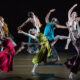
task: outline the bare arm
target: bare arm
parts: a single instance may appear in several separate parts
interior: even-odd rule
[[[23,34],[26,36],[28,36],[32,38],[33,39],[37,40],[36,36],[34,36],[21,30],[19,30],[18,33]]]
[[[66,26],[58,25],[60,24],[55,24],[55,27],[58,28],[67,29],[67,27]]]
[[[77,5],[76,3],[74,6],[73,4],[73,6],[68,12],[68,18],[70,21],[71,14],[73,10]]]
[[[49,23],[49,18],[51,14],[51,13],[55,11],[55,9],[51,9],[48,13],[46,17],[45,18],[45,22],[48,23]]]
[[[33,22],[33,19],[32,18],[28,18],[22,25],[18,27],[18,31],[19,30],[29,22]]]

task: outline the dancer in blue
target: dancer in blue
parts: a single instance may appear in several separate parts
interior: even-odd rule
[[[58,18],[53,18],[51,19],[53,20],[49,21],[50,14],[55,11],[55,9],[51,9],[47,15],[45,19],[46,25],[44,30],[44,34],[48,39],[50,43],[52,43],[54,39],[54,32],[56,28],[59,28],[66,29],[67,27],[60,25],[57,24],[59,23],[57,19]],[[54,46],[52,46],[53,50],[51,58],[52,57],[57,57],[57,61],[61,61],[60,60],[59,56]],[[58,39],[59,37],[62,38],[60,37],[65,38],[65,36],[61,36],[57,35]]]

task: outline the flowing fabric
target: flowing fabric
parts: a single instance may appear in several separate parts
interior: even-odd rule
[[[47,57],[51,56],[52,49],[51,48],[49,44],[49,42],[47,38],[45,38],[47,37],[43,35],[45,34],[39,33],[38,37],[37,35],[37,40],[41,45],[41,47],[38,53],[34,56],[33,61],[32,59],[33,64],[37,64],[43,61],[45,64],[47,61]]]
[[[15,52],[14,46],[10,40],[6,39],[5,41],[6,45],[4,46],[4,50],[0,52],[0,70],[4,72],[12,72],[13,70],[13,64]]]
[[[70,71],[76,74],[80,71],[80,54],[79,55],[78,53],[77,55],[75,55],[66,61],[65,64]],[[76,44],[77,49],[78,47],[79,53],[80,53],[80,38],[78,40],[77,38]]]

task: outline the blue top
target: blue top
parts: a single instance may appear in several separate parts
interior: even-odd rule
[[[33,39],[30,37],[29,36],[28,42],[31,43],[37,43],[37,41]]]
[[[54,29],[55,31],[54,23],[48,23],[45,28],[44,33],[44,34],[48,39],[50,41],[54,39]]]
[[[29,36],[28,42],[31,43],[37,43],[37,41],[33,39],[30,37]],[[36,50],[37,49],[35,45],[31,45],[30,47],[34,50]]]

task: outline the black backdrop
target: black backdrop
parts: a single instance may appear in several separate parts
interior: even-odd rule
[[[78,3],[78,7],[74,10],[77,11],[79,16],[80,16],[80,3],[79,3],[80,1],[78,0],[44,0],[44,3],[43,1],[35,0],[37,1],[33,0],[32,1],[28,0],[2,0],[2,1],[0,0],[0,16],[3,16],[5,20],[5,21],[8,25],[9,29],[13,36],[14,36],[15,40],[17,43],[23,41],[27,41],[27,39],[28,37],[21,35],[17,34],[17,27],[23,23],[27,18],[27,15],[28,11],[32,11],[38,16],[40,20],[43,25],[41,29],[41,32],[43,32],[45,25],[45,20],[44,20],[46,15],[50,9],[51,9],[55,8],[56,10],[51,16],[51,17],[53,16],[58,18],[60,22],[60,24],[65,25],[65,24],[67,20],[67,13],[69,9],[70,8],[76,3]],[[56,34],[63,35],[68,35],[68,31],[66,30],[58,29],[55,31],[55,36]],[[66,40],[62,41],[58,41],[57,45],[56,45],[59,50],[63,50],[64,46],[66,42]],[[28,32],[29,28],[33,26],[30,24],[28,25],[23,29]],[[73,50],[72,47],[71,45],[71,50]]]

